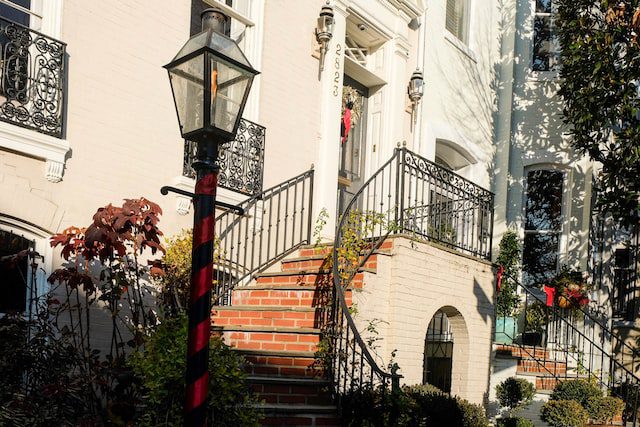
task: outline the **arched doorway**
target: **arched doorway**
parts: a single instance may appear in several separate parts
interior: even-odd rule
[[[423,375],[423,383],[433,385],[447,393],[451,392],[452,375],[453,365],[453,355],[454,337],[448,317],[444,311],[438,310],[434,315],[429,323],[425,340]]]

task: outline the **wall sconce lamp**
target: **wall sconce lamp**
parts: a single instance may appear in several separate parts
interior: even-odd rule
[[[317,20],[317,27],[315,31],[316,39],[320,46],[320,71],[322,72],[324,68],[324,62],[326,54],[328,50],[328,44],[332,37],[334,22],[334,15],[332,6],[327,2],[322,8],[318,19]]]
[[[423,96],[423,88],[424,84],[423,73],[418,69],[416,69],[411,76],[410,81],[408,87],[408,96],[412,103],[412,116],[413,122],[415,125],[417,118],[416,111],[417,107]]]

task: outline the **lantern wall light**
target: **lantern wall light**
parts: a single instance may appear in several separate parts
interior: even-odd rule
[[[334,22],[334,15],[332,6],[327,2],[322,8],[319,16],[317,20],[317,26],[315,31],[316,39],[320,46],[320,56],[319,60],[320,66],[320,72],[322,72],[324,68],[325,57],[328,50],[328,45],[333,35]]]
[[[412,104],[412,115],[413,123],[415,124],[417,118],[416,111],[419,104],[423,96],[424,84],[423,73],[418,69],[416,69],[411,76],[410,81],[408,87],[408,95],[410,100]]]

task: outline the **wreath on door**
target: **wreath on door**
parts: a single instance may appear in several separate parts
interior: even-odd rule
[[[348,86],[343,86],[342,95],[341,133],[341,143],[344,144],[348,137],[351,128],[355,126],[359,120],[362,112],[362,104],[360,100],[362,96],[355,88]]]

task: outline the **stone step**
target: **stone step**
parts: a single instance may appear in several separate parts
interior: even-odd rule
[[[249,375],[253,375],[294,378],[324,378],[324,370],[319,364],[315,357],[315,353],[311,352],[280,351],[258,350],[243,350],[233,349],[243,355],[247,362],[246,370]]]
[[[230,325],[247,326],[288,327],[313,328],[317,326],[321,323],[321,313],[314,308],[308,307],[264,306],[217,306],[212,311],[212,326],[226,326]]]

